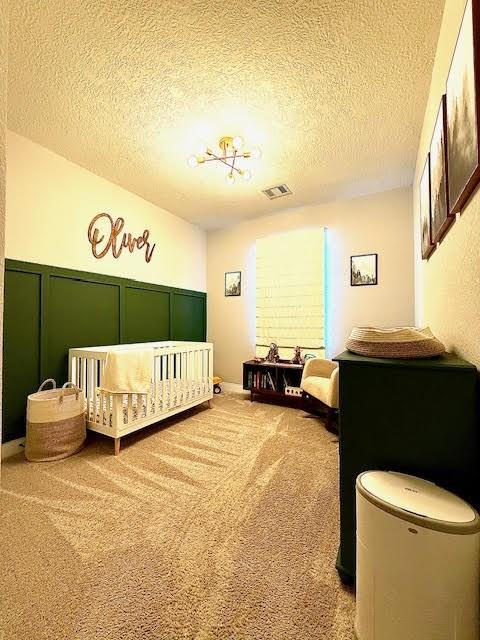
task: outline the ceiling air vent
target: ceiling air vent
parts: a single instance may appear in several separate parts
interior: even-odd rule
[[[279,184],[281,185],[274,186],[270,188],[262,190],[262,194],[263,193],[270,199],[274,199],[288,195],[292,193],[292,192],[286,184]]]

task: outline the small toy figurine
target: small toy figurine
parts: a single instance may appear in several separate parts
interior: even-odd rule
[[[300,346],[296,346],[294,350],[294,355],[291,361],[292,364],[302,364],[305,362],[304,361],[301,355],[301,348]]]
[[[277,363],[280,359],[278,351],[278,347],[275,343],[271,343],[269,349],[269,351],[267,355],[265,361],[273,363]]]
[[[253,360],[254,360],[255,363],[260,363],[264,361],[264,358],[258,357],[260,356],[255,356]]]

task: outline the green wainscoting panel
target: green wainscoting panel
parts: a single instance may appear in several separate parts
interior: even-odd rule
[[[4,351],[3,378],[3,429],[2,438],[4,442],[14,439],[24,432],[26,396],[38,387],[40,368],[40,340],[41,276],[36,274],[6,271],[5,280]]]
[[[168,340],[170,336],[170,293],[163,291],[148,290],[134,287],[125,287],[124,318],[124,341],[128,343]]]
[[[173,293],[172,298],[171,323],[172,325],[172,339],[177,340],[184,340],[203,341],[206,333],[206,298],[194,297],[189,295]]]
[[[52,376],[61,386],[67,379],[68,348],[76,347],[161,340],[181,340],[204,341],[206,337],[206,293],[181,289],[110,276],[6,259],[5,290],[3,372],[3,442],[23,436],[25,432],[25,411],[27,394],[37,390],[41,381]]]
[[[49,297],[47,331],[48,356],[46,377],[51,377],[62,383],[67,380],[68,370],[68,351],[73,345],[81,347],[96,345],[115,344],[120,343],[119,302],[120,294],[118,286],[114,285],[82,281],[64,277],[52,276],[49,280]]]

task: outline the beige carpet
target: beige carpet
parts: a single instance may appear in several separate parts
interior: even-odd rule
[[[340,585],[334,566],[338,542],[337,444],[319,420],[292,408],[250,402],[239,394],[224,394],[214,398],[212,410],[202,407],[162,424],[125,438],[120,457],[112,456],[112,441],[93,435],[83,452],[67,460],[42,464],[26,463],[19,455],[3,463],[0,559],[1,640],[182,640],[268,640],[299,639],[352,640],[353,595]]]

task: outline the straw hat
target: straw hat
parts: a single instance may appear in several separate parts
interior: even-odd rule
[[[426,358],[440,355],[445,352],[445,347],[433,334],[429,327],[422,328],[410,327],[389,328],[385,329],[370,327],[355,327],[346,343],[347,349],[355,353],[366,356],[392,358]]]

